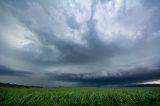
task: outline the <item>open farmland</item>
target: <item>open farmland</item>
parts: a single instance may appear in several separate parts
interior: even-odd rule
[[[160,88],[158,87],[130,87],[109,88],[105,87],[65,87],[45,88],[35,88],[15,87],[0,87],[0,106],[159,106],[160,104]]]

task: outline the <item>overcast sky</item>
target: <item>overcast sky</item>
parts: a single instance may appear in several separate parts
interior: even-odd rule
[[[160,4],[160,0],[62,0],[0,0],[0,82],[5,82],[27,85],[54,86],[79,85],[111,85],[143,83],[160,80]]]

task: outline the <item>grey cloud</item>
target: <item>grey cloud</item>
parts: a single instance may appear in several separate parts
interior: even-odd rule
[[[119,51],[120,49],[117,47],[113,45],[106,45],[101,42],[97,36],[94,27],[94,22],[91,18],[87,23],[87,25],[89,29],[86,34],[85,40],[87,41],[88,45],[88,47],[85,47],[75,43],[62,40],[56,37],[55,34],[49,31],[47,33],[45,28],[43,32],[43,30],[39,29],[35,29],[31,28],[29,22],[23,20],[26,19],[27,21],[27,18],[21,17],[25,14],[22,12],[16,12],[15,8],[13,7],[11,7],[11,9],[13,8],[13,13],[15,13],[16,17],[28,27],[26,28],[28,28],[36,33],[38,38],[42,44],[44,46],[40,48],[42,52],[42,53],[39,57],[39,58],[33,60],[33,58],[30,59],[30,53],[24,53],[25,55],[22,54],[22,58],[27,59],[25,60],[31,59],[29,60],[31,61],[43,64],[61,64],[67,63],[65,64],[76,63],[84,63],[88,62],[95,61],[99,60],[99,58],[109,57],[113,55]],[[52,50],[47,46],[51,46],[49,45],[55,45],[56,48],[62,53],[61,58],[58,62],[58,60],[54,60],[54,57],[53,50]],[[47,56],[52,60],[48,60],[42,59]],[[72,26],[73,23],[68,23]],[[26,9],[25,7],[24,12]]]
[[[92,61],[96,61],[100,59],[100,58],[104,59],[105,58],[109,58],[117,54],[119,55],[124,50],[120,48],[113,44],[107,45],[103,42],[97,37],[97,33],[95,29],[95,23],[92,16],[94,13],[94,6],[93,4],[92,11],[93,9],[92,14],[90,20],[89,19],[86,23],[86,25],[88,29],[86,33],[86,37],[84,39],[87,41],[88,47],[86,47],[70,42],[57,38],[57,36],[53,33],[55,32],[50,31],[51,29],[51,24],[47,22],[47,24],[43,22],[44,19],[46,19],[50,22],[52,23],[52,20],[50,20],[51,15],[46,12],[47,10],[42,7],[40,10],[36,10],[34,11],[40,12],[40,11],[44,13],[43,16],[41,13],[35,13],[41,16],[41,15],[44,17],[42,18],[38,18],[34,15],[33,11],[29,11],[31,3],[27,2],[26,1],[21,4],[24,4],[28,6],[23,6],[27,8],[21,8],[21,6],[19,4],[11,5],[12,2],[15,3],[14,1],[7,3],[10,4],[8,8],[11,12],[15,16],[24,24],[26,25],[28,29],[36,33],[38,38],[42,44],[43,46],[44,47],[40,47],[42,54],[38,56],[40,58],[37,58],[34,60],[31,58],[31,60],[42,63],[47,64],[66,63],[66,64],[71,63],[84,63]],[[54,50],[50,49],[51,48],[47,47],[51,45],[55,45],[56,49],[58,49],[61,55],[59,56],[61,56],[60,60],[55,60],[54,54]],[[80,25],[75,22],[74,19],[67,18],[69,23],[69,27],[77,29]],[[38,27],[38,28],[31,25],[32,21],[39,25]],[[44,28],[39,27],[41,24],[40,22],[41,20],[43,24],[46,24]],[[38,4],[34,6],[40,6],[42,5],[38,2],[34,2],[36,1],[32,2]],[[27,58],[25,58],[26,60],[30,57],[26,55],[32,55],[29,53],[30,54],[26,54],[24,53]],[[42,59],[46,57],[46,56],[49,58],[47,63],[47,59]],[[28,11],[26,17],[26,13],[22,12],[24,11]],[[54,16],[52,19],[54,20]],[[32,17],[29,16],[31,15]],[[48,26],[48,30],[47,28]]]
[[[114,74],[116,75],[109,74],[106,76],[96,76],[97,73],[93,73],[79,74],[75,74],[69,73],[63,74],[46,73],[47,78],[48,80],[59,81],[73,82],[77,82],[80,85],[102,85],[116,85],[129,84],[140,83],[148,81],[159,80],[160,78],[160,70],[159,68],[157,69],[138,68],[134,68],[136,69],[132,69],[128,72],[123,71],[125,70],[118,70],[121,71],[121,74]]]
[[[5,66],[0,65],[0,76],[20,76],[20,77],[22,76],[26,76],[32,74],[30,72],[17,70],[13,70]]]
[[[145,1],[146,0],[141,0],[141,2],[147,6],[155,7],[159,7],[160,3],[160,1],[158,0],[151,0],[153,1],[149,0]]]
[[[73,17],[71,17],[67,19],[67,23],[69,26],[70,27],[74,29],[79,29],[81,25],[78,23],[76,21]]]
[[[51,1],[40,1],[32,0],[34,1],[23,0],[25,1],[17,0],[5,0],[0,2],[0,11],[1,15],[0,26],[0,63],[4,63],[6,67],[0,65],[1,75],[26,75],[23,72],[10,69],[9,67],[14,66],[13,62],[15,63],[17,68],[22,67],[19,69],[38,72],[41,72],[39,76],[43,76],[43,72],[51,71],[53,70],[53,75],[52,73],[48,75],[50,79],[63,81],[73,82],[77,82],[80,84],[102,85],[107,84],[121,84],[134,83],[159,79],[159,69],[147,69],[150,67],[157,65],[160,57],[160,49],[159,45],[160,39],[160,26],[159,1],[155,0],[151,1],[147,0],[138,0],[132,1],[118,0],[120,1],[113,0],[99,1],[95,0],[75,1],[66,1],[62,2],[57,0]],[[111,76],[96,77],[83,78],[89,75],[97,75],[94,73],[102,73],[102,70],[111,74]],[[135,74],[133,73],[137,70],[141,70],[141,73]],[[137,67],[147,67],[144,69],[137,69]],[[84,71],[92,73],[86,74],[83,73]],[[58,70],[58,74],[54,73],[55,70]],[[118,75],[112,76],[115,72]],[[123,73],[125,69],[127,73]],[[82,73],[78,75],[74,73]],[[61,73],[66,71],[66,74]],[[123,76],[118,76],[120,73]],[[73,69],[78,68],[77,71]],[[134,70],[130,70],[131,67]],[[145,76],[142,79],[141,76]]]

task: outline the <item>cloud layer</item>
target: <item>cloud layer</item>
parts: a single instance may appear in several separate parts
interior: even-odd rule
[[[6,81],[19,83],[19,77],[23,78],[21,74],[17,70],[23,70],[26,72],[33,74],[28,76],[30,79],[22,81],[21,84],[42,85],[37,82],[42,81],[46,86],[51,85],[57,85],[57,81],[62,85],[76,84],[79,85],[89,85],[126,84],[156,80],[160,79],[159,67],[160,59],[160,23],[160,16],[159,12],[160,6],[160,2],[156,0],[151,1],[147,0],[105,0],[87,0],[83,1],[79,0],[68,0],[62,2],[58,0],[51,1],[49,0],[44,1],[42,0],[37,1],[35,0],[31,1],[23,0],[25,1],[7,0],[2,0],[0,3],[0,12],[1,16],[0,23],[0,77],[1,75],[0,81]],[[3,76],[7,75],[12,75],[10,74],[16,75],[14,82]],[[37,77],[31,77],[33,75],[37,75]],[[152,74],[152,77],[148,76]]]

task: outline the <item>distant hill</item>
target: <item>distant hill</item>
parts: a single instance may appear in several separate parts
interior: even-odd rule
[[[40,86],[28,86],[15,84],[5,83],[0,82],[0,88],[1,86],[10,87],[24,87],[28,88],[32,87],[37,88],[43,88]]]
[[[112,86],[113,85],[107,86],[102,86],[105,87],[160,87],[160,84],[134,84],[132,85],[118,85],[114,86],[116,85]],[[12,87],[22,87],[31,88],[29,87],[38,88],[44,88],[40,86],[28,86],[15,84],[5,83],[0,82],[0,88],[1,86]],[[61,87],[63,87],[62,85]]]

